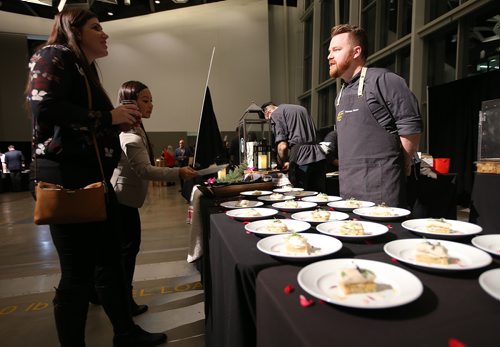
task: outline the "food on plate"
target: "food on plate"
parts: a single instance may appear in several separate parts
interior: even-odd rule
[[[327,210],[316,209],[315,211],[311,212],[311,216],[312,220],[317,221],[328,221],[330,218],[330,212],[326,211]]]
[[[354,198],[351,198],[345,201],[345,207],[350,208],[358,208],[362,206],[361,202]]]
[[[237,201],[235,204],[236,207],[248,207],[250,203],[248,200],[239,200],[241,201]]]
[[[433,264],[448,265],[448,252],[447,248],[442,245],[438,242],[434,244],[428,241],[425,241],[418,244],[416,248],[415,258],[417,262],[428,264]]]
[[[241,216],[248,217],[256,217],[261,216],[261,213],[256,210],[252,208],[249,209],[241,213]]]
[[[341,224],[341,225],[339,229],[339,234],[344,235],[355,235],[353,236],[365,235],[364,229],[362,224],[360,222],[354,221],[346,221]]]
[[[288,208],[298,208],[299,206],[298,202],[294,200],[289,200],[283,203],[283,207]]]
[[[286,224],[282,221],[278,219],[274,219],[276,220],[271,221],[265,225],[265,229],[269,232],[277,233],[281,233],[288,232],[289,230]]]
[[[393,216],[393,213],[391,208],[386,206],[382,204],[382,205],[377,206],[370,209],[370,214],[371,216],[384,217],[388,217]]]
[[[319,201],[328,201],[329,199],[328,195],[324,193],[320,193],[316,195],[316,200]]]
[[[306,238],[298,233],[293,232],[285,238],[285,253],[290,254],[310,254],[312,249],[311,245],[308,243]]]
[[[451,231],[451,224],[446,222],[445,219],[441,218],[442,219],[431,219],[426,223],[425,228],[428,232],[436,233],[449,234]]]
[[[354,294],[359,293],[366,293],[375,292],[377,288],[376,284],[374,281],[376,277],[374,273],[367,269],[363,269],[357,266],[350,268],[341,268],[337,270],[338,278],[338,284],[341,291],[344,295]]]
[[[251,193],[251,195],[258,196],[258,195],[262,195],[262,191],[256,190],[255,191]]]
[[[280,193],[274,193],[269,196],[270,201],[271,200],[279,200],[283,199],[284,195]]]
[[[288,192],[289,192],[293,190],[293,186],[289,185],[285,186],[284,185],[281,189],[283,190],[281,191]]]

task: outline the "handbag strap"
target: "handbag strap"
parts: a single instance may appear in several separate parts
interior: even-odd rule
[[[95,132],[92,132],[92,137],[94,146],[96,153],[102,178],[102,180],[105,184],[106,181],[102,164],[100,153],[95,134]],[[83,74],[87,91],[87,95],[89,110],[92,108],[92,95],[90,87],[87,76]]]

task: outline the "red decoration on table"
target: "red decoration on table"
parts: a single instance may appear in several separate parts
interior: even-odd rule
[[[314,300],[310,299],[307,299],[304,295],[300,295],[300,305],[303,307],[308,307],[314,304]]]
[[[289,294],[294,291],[294,287],[290,284],[286,285],[288,286],[285,286],[283,290],[285,294]]]
[[[466,347],[468,346],[459,340],[454,338],[449,338],[448,341],[448,346],[451,347]]]
[[[392,225],[391,224],[387,224],[387,227],[390,229],[392,229]]]
[[[393,262],[397,262],[397,259],[392,257],[391,258],[392,263]]]

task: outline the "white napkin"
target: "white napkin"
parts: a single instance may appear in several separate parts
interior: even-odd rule
[[[200,258],[203,254],[203,229],[201,213],[200,208],[200,198],[203,194],[198,188],[198,186],[194,186],[191,194],[190,205],[188,209],[187,223],[191,224],[190,233],[190,241],[189,243],[187,260],[190,264]]]

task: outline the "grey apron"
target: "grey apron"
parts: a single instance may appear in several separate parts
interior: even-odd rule
[[[336,124],[338,135],[339,165],[339,182],[340,194],[344,199],[353,198],[369,201],[379,204],[384,203],[388,206],[406,207],[405,179],[403,168],[403,157],[399,135],[387,132],[385,128],[380,125],[371,112],[363,94],[364,76],[367,71],[364,67],[358,82],[358,92],[347,92],[342,95],[342,89],[339,95],[336,105],[337,117]]]

